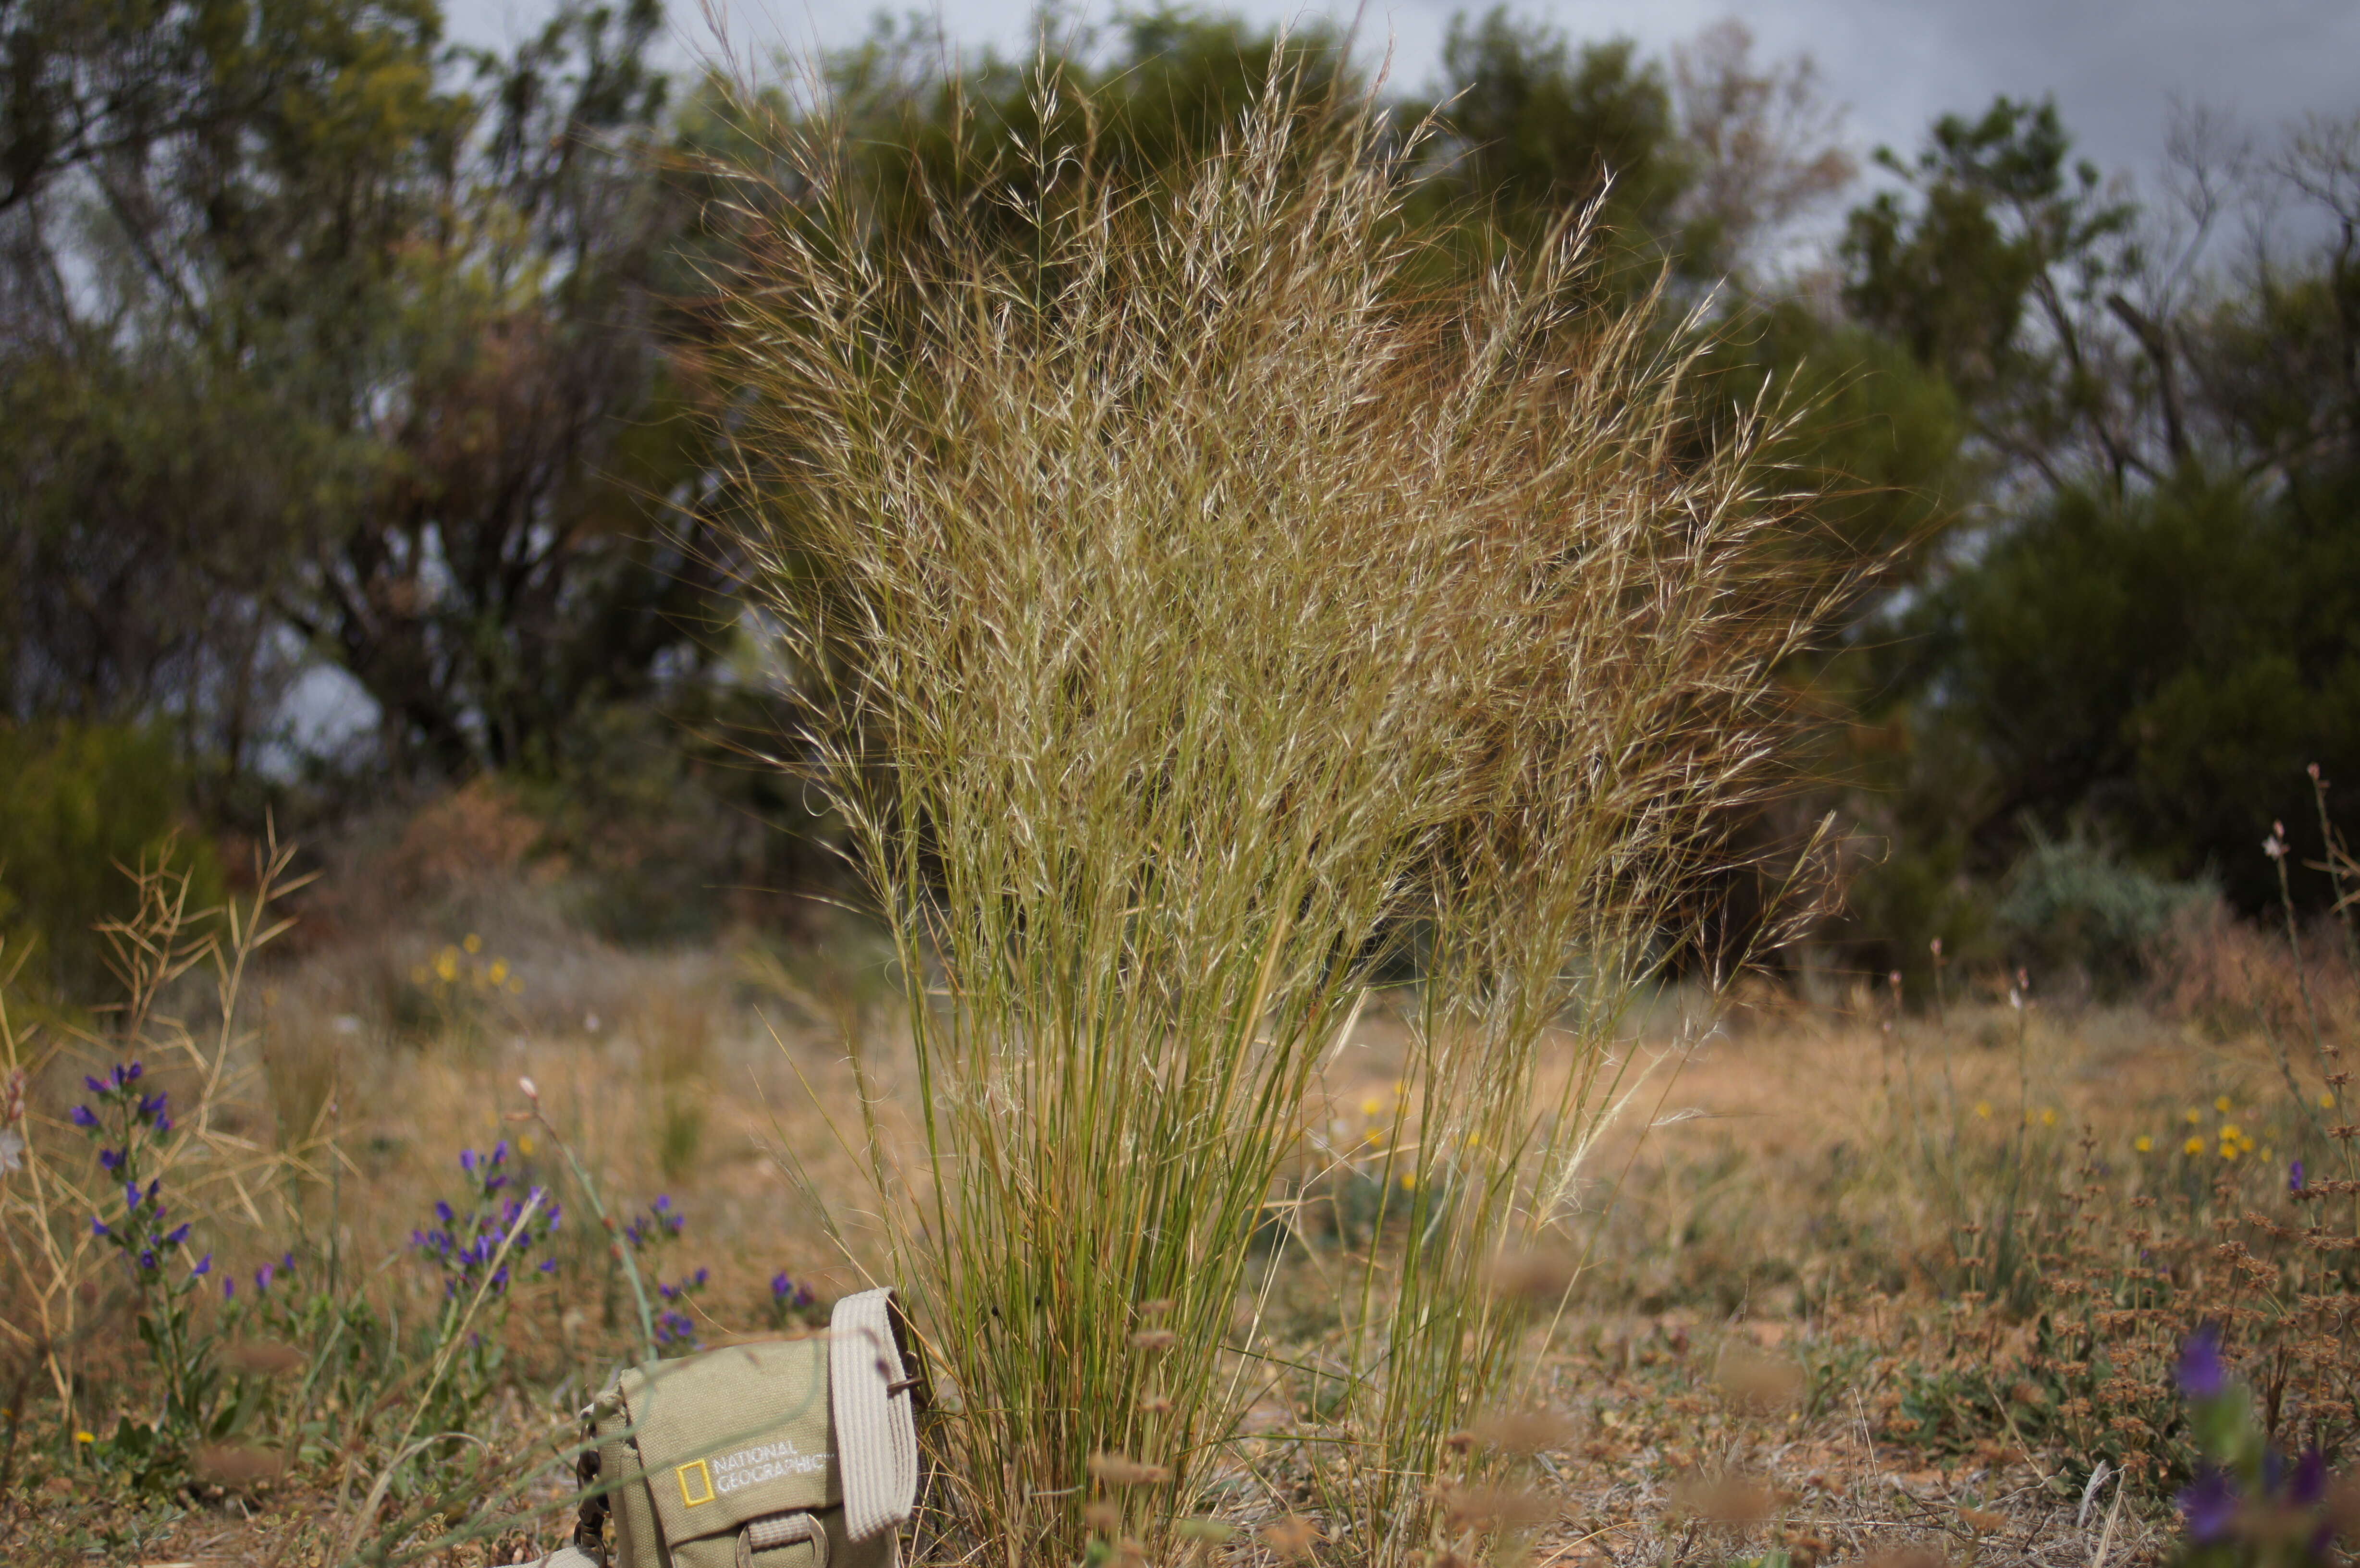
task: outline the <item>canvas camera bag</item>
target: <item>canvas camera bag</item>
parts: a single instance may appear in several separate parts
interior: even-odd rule
[[[585,1452],[578,1469],[585,1487],[602,1491],[585,1502],[574,1546],[545,1561],[549,1568],[895,1568],[899,1530],[914,1507],[918,1477],[915,1410],[925,1394],[908,1327],[890,1290],[873,1290],[839,1301],[825,1335],[754,1343],[618,1369],[585,1415]]]

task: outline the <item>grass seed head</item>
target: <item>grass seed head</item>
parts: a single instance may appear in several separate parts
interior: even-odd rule
[[[1119,1454],[1102,1452],[1092,1456],[1087,1463],[1088,1474],[1105,1485],[1117,1487],[1140,1486],[1164,1483],[1172,1480],[1172,1471],[1166,1466],[1141,1462]]]
[[[1560,1451],[1571,1445],[1578,1434],[1575,1423],[1563,1413],[1547,1408],[1499,1412],[1479,1421],[1467,1434],[1485,1447],[1500,1453],[1522,1455]]]
[[[1265,1547],[1283,1560],[1297,1561],[1310,1558],[1322,1536],[1311,1520],[1302,1516],[1291,1514],[1262,1529],[1260,1539]]]

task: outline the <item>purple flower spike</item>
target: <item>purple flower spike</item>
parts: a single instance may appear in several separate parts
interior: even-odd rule
[[[178,1246],[186,1240],[191,1229],[190,1224],[184,1223],[162,1238],[165,1245],[171,1246]]]
[[[538,1271],[544,1273],[553,1273],[557,1267],[557,1259],[553,1257],[545,1259],[538,1265]]]
[[[85,1075],[84,1083],[92,1093],[101,1094],[108,1094],[112,1086],[106,1082],[95,1076]]]
[[[266,1263],[257,1272],[255,1278],[255,1285],[257,1291],[268,1291],[275,1270],[273,1265]]]
[[[2298,1159],[2290,1162],[2288,1182],[2289,1192],[2298,1193],[2305,1191],[2305,1179],[2306,1175],[2304,1162]]]
[[[473,1149],[464,1149],[458,1160],[464,1171],[470,1174],[474,1172],[478,1156]]]
[[[225,1301],[235,1299],[235,1282],[234,1277],[225,1275],[222,1282],[223,1296]]]
[[[191,1279],[203,1277],[210,1273],[213,1256],[210,1253],[205,1254],[196,1266],[191,1269]],[[225,1278],[224,1284],[228,1286],[229,1282]]]
[[[2234,1484],[2223,1472],[2207,1467],[2191,1486],[2182,1490],[2177,1498],[2191,1538],[2198,1545],[2211,1544],[2225,1539],[2234,1528],[2241,1507]]]
[[[490,1163],[496,1165],[502,1163],[508,1157],[510,1149],[506,1139],[500,1139],[490,1156]]]
[[[93,1235],[96,1236],[108,1236],[112,1234],[108,1226],[101,1220],[93,1216],[92,1223]]]
[[[71,1120],[78,1127],[87,1129],[95,1129],[99,1125],[98,1118],[86,1105],[76,1105],[71,1114]]]
[[[2289,1481],[2287,1496],[2289,1502],[2299,1507],[2309,1508],[2322,1501],[2326,1494],[2327,1470],[2323,1454],[2320,1449],[2314,1447],[2305,1451],[2299,1458]]]
[[[173,1124],[169,1115],[159,1112],[155,1120],[155,1129],[159,1134],[167,1134],[172,1130]]]
[[[142,1251],[139,1257],[139,1265],[142,1269],[154,1271],[158,1265],[155,1252],[151,1249]]]
[[[137,1080],[142,1075],[143,1066],[141,1062],[135,1061],[127,1065],[127,1068],[117,1068],[120,1082],[126,1084]]]
[[[141,1203],[141,1193],[138,1184],[135,1181],[126,1183],[126,1199],[127,1210],[136,1211]]]
[[[102,1166],[111,1173],[120,1170],[126,1160],[126,1155],[123,1151],[103,1149],[99,1152],[98,1158]]]
[[[2177,1367],[2177,1383],[2182,1394],[2191,1399],[2204,1400],[2220,1397],[2227,1388],[2227,1371],[2220,1354],[2220,1334],[2217,1325],[2207,1323],[2184,1343]]]

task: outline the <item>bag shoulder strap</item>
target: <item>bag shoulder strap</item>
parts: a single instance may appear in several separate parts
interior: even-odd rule
[[[834,1309],[830,1325],[829,1372],[836,1450],[847,1537],[858,1542],[907,1521],[914,1507],[918,1475],[914,1410],[920,1382],[903,1365],[904,1329],[890,1288],[873,1290],[841,1299]]]

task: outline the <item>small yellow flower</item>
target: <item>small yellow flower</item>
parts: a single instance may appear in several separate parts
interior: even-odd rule
[[[462,944],[465,952],[470,954],[479,953],[483,947],[482,940],[478,934],[470,932],[464,940]]]
[[[2322,1108],[2333,1108],[2334,1099],[2332,1093],[2322,1093],[2319,1097],[2319,1104]]]
[[[446,945],[437,955],[432,965],[436,976],[447,984],[454,980],[458,971],[458,953],[456,949]]]
[[[93,1443],[95,1440],[93,1434],[86,1431],[77,1431],[73,1435],[74,1442],[81,1443]]]
[[[2236,1144],[2225,1141],[2220,1146],[2219,1154],[2223,1160],[2235,1160],[2242,1151]]]
[[[2200,1125],[2203,1118],[2202,1112],[2195,1108],[2190,1108],[2185,1114],[2185,1121],[2191,1126]]]
[[[1363,1100],[1360,1105],[1360,1111],[1364,1117],[1375,1118],[1382,1108],[1381,1101],[1373,1095]]]
[[[488,968],[487,973],[490,982],[496,985],[503,985],[508,976],[508,965],[505,960],[495,959]]]
[[[2242,1140],[2245,1136],[2242,1129],[2236,1124],[2224,1122],[2220,1128],[2218,1136],[2225,1142],[2236,1142]]]
[[[528,1136],[519,1138],[518,1144],[519,1150],[521,1155],[529,1157],[535,1152],[534,1139]]]
[[[2052,1127],[2056,1126],[2059,1119],[2057,1111],[2052,1108],[2044,1108],[2040,1114],[2040,1119],[2043,1126]]]
[[[2191,1137],[2183,1146],[2183,1153],[2191,1158],[2202,1155],[2207,1148],[2205,1139],[2201,1137]]]
[[[1986,1120],[1990,1119],[1993,1114],[1993,1107],[1989,1101],[1979,1101],[1974,1107],[1974,1114],[1978,1118]]]
[[[2216,1098],[2214,1105],[2214,1109],[2223,1116],[2227,1116],[2232,1111],[2232,1102],[2228,1096],[2223,1095]]]
[[[2154,1147],[2154,1141],[2151,1136],[2142,1134],[2135,1139],[2135,1149],[2142,1154],[2151,1152]]]
[[[1405,1191],[1415,1191],[1416,1186],[1416,1176],[1413,1173],[1404,1173],[1400,1178],[1400,1185]]]

